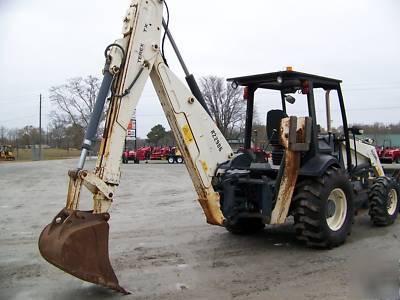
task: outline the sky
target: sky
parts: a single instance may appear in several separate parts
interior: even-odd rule
[[[400,11],[400,1],[396,0],[302,0],[255,0],[249,1],[227,0],[184,0],[167,0],[170,10],[170,29],[191,72],[198,78],[212,74],[225,78],[284,70],[286,66],[292,66],[295,70],[343,80],[343,90],[350,123],[399,122],[400,110]],[[92,75],[100,77],[104,63],[103,52],[106,46],[121,36],[122,20],[130,0],[70,0],[66,1],[44,0],[0,0],[0,126],[21,127],[28,124],[38,126],[39,112],[39,94],[43,95],[43,124],[47,124],[50,111],[55,110],[48,98],[49,87],[63,84],[69,78]],[[139,137],[145,137],[151,127],[159,123],[167,127],[167,122],[149,79],[137,110],[137,128]],[[264,123],[267,111],[278,106],[277,95],[262,91],[257,93],[256,104],[260,121]],[[166,55],[171,69],[183,79],[183,74],[171,48],[166,47]],[[305,102],[299,100],[289,111],[300,115],[305,113]],[[333,105],[333,125],[340,125],[337,106]],[[317,112],[322,112],[323,94],[317,93]]]

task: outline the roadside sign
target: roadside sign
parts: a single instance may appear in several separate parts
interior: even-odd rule
[[[136,140],[136,109],[135,109],[131,119],[128,125],[127,132],[126,140],[130,141],[135,140]]]

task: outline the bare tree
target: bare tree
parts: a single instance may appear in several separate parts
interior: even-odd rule
[[[63,142],[65,138],[66,134],[66,128],[68,125],[68,121],[65,119],[60,115],[54,112],[52,112],[50,116],[51,116],[51,120],[49,126],[48,125],[49,135],[49,142],[51,146],[59,148],[64,147]]]
[[[243,100],[243,90],[240,88],[234,89],[222,78],[214,76],[210,76],[206,77],[203,77],[200,82],[202,93],[211,113],[212,117],[224,136],[228,138],[231,138],[234,132],[237,132],[237,128],[241,127],[245,119],[245,114],[246,104]]]
[[[4,126],[0,126],[0,143],[4,144],[5,142],[6,144],[6,136],[7,130]]]
[[[18,128],[7,129],[7,136],[8,144],[13,144],[11,145],[15,146],[17,145],[18,133]]]
[[[26,147],[30,147],[38,143],[39,141],[39,129],[31,125],[28,125],[18,130],[18,138],[20,145],[22,145]]]
[[[63,120],[67,120],[70,125],[79,126],[86,128],[95,104],[96,97],[98,93],[100,85],[98,77],[88,76],[84,78],[79,77],[70,79],[63,85],[52,87],[49,92],[50,93],[49,97],[53,104],[55,104],[57,108],[57,112],[53,113],[52,118]]]

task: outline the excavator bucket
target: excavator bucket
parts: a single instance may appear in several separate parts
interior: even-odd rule
[[[110,263],[108,249],[109,227],[108,223],[109,217],[109,213],[95,214],[89,211],[69,210],[65,208],[56,215],[51,223],[46,226],[42,232],[39,239],[39,249],[42,256],[49,262],[55,266],[68,273],[83,280],[104,286],[114,290],[126,294],[130,293],[119,285],[117,278]]]

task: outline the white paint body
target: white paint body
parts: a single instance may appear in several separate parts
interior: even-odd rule
[[[107,211],[111,205],[113,193],[120,180],[120,168],[125,137],[132,114],[138,103],[147,80],[151,79],[185,162],[208,222],[217,225],[223,225],[224,217],[220,208],[220,196],[214,190],[211,182],[218,166],[233,157],[233,152],[230,146],[214,122],[191,92],[166,65],[160,53],[160,45],[163,9],[163,2],[159,0],[133,0],[127,12],[123,25],[123,38],[116,41],[124,50],[126,57],[124,62],[121,49],[114,46],[110,52],[111,63],[110,72],[115,75],[116,82],[114,86],[116,95],[122,95],[125,91],[130,90],[128,94],[122,97],[112,97],[107,114],[106,129],[100,149],[94,175],[87,178],[98,179],[109,187],[106,188],[96,180],[91,181],[95,213],[102,213]],[[357,156],[359,163],[369,161],[376,169],[378,174],[382,175],[383,171],[376,154],[375,148],[357,141]],[[78,207],[81,182],[72,181],[68,197],[71,207]],[[287,212],[279,218],[285,220]],[[104,195],[103,191],[107,191],[108,195]],[[344,150],[344,159],[346,154]]]
[[[214,122],[190,91],[165,64],[160,52],[161,27],[163,6],[162,0],[133,0],[124,20],[123,31],[124,37],[116,41],[124,50],[126,54],[126,61],[118,76],[117,89],[116,94],[123,95],[142,69],[141,74],[131,89],[129,94],[121,98],[113,97],[107,116],[107,130],[100,149],[95,174],[111,187],[119,184],[121,159],[127,129],[132,113],[137,105],[148,77],[150,76],[178,145],[182,154],[207,218],[210,223],[221,225],[224,219],[219,204],[219,195],[213,189],[211,182],[218,164],[225,162],[233,156],[233,151]],[[114,46],[110,52],[112,58],[110,71],[115,74],[122,62],[122,51]],[[99,200],[99,194],[94,196],[96,212],[106,212],[112,203],[105,197]]]
[[[357,139],[355,143],[353,139],[350,139],[350,144],[351,154],[353,165],[357,161],[358,165],[366,163],[370,163],[373,168],[375,172],[375,176],[385,176],[385,174],[377,153],[375,147]],[[343,142],[342,148],[342,152],[343,158],[346,163],[347,160],[347,156],[344,143]]]

